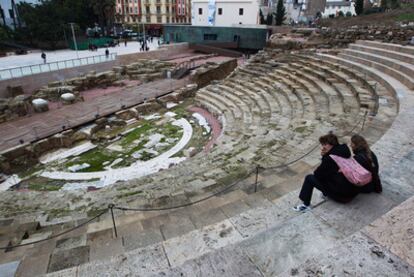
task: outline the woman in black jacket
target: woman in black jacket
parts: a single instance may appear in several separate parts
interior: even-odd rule
[[[339,168],[336,163],[329,155],[333,154],[345,158],[351,158],[351,152],[346,144],[339,144],[337,137],[333,134],[329,134],[318,138],[321,145],[321,149],[322,161],[318,168],[314,172],[314,174],[307,175],[304,181],[299,197],[304,203],[294,207],[294,210],[304,212],[310,210],[310,207],[313,188],[316,188],[322,192],[324,196],[327,196],[336,201],[344,203],[351,201],[358,193],[358,188],[349,182],[341,172],[339,172]]]
[[[366,185],[358,188],[359,192],[364,193],[368,193],[375,192],[379,193],[382,192],[382,187],[381,182],[379,176],[379,167],[377,158],[375,154],[371,151],[367,142],[362,136],[358,135],[353,135],[351,138],[351,147],[354,154],[353,158],[362,166],[367,170],[371,172],[372,176],[372,181]]]

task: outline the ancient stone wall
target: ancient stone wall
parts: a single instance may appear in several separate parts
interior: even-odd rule
[[[218,64],[214,63],[207,63],[205,67],[201,67],[192,73],[191,78],[192,82],[197,84],[199,88],[207,85],[213,80],[219,80],[223,79],[231,73],[237,66],[237,59],[232,59]]]
[[[111,61],[93,65],[79,66],[80,67],[70,68],[64,69],[51,72],[47,72],[23,77],[19,78],[9,79],[0,81],[0,98],[4,98],[11,97],[8,87],[12,87],[21,86],[24,92],[28,94],[45,85],[49,83],[54,81],[67,79],[76,77],[80,75],[85,74],[90,71],[95,70],[98,72],[106,71],[112,69],[112,67],[116,65],[116,61]]]
[[[414,26],[408,26],[410,25],[402,26],[396,25],[394,26],[374,26],[370,27],[362,26],[355,26],[348,28],[324,28],[319,32],[318,36],[324,40],[327,45],[334,46],[338,45],[341,46],[346,46],[347,44],[355,42],[357,40],[377,40],[383,42],[400,44],[405,45],[409,44],[411,39],[414,35]]]

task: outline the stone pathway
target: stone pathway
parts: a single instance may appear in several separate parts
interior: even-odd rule
[[[142,102],[146,99],[150,99],[165,94],[188,84],[190,79],[185,78],[180,80],[171,79],[171,80],[164,79],[148,83],[129,89],[125,89],[117,93],[114,93],[94,98],[93,101],[79,102],[72,105],[64,106],[62,108],[39,114],[35,114],[29,117],[22,118],[17,120],[0,124],[0,132],[2,135],[0,138],[0,152],[18,145],[22,142],[29,143],[41,139],[59,132],[63,130],[72,128],[86,123],[95,119],[97,114],[101,117],[111,114],[121,109],[124,104],[127,107],[133,106]]]

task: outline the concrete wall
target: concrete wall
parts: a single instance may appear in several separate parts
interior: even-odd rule
[[[188,43],[181,43],[179,44],[174,44],[162,46],[160,50],[156,50],[147,52],[141,52],[133,54],[123,55],[117,56],[117,60],[108,62],[71,68],[49,72],[26,76],[19,78],[9,79],[0,81],[0,98],[5,98],[10,97],[7,88],[9,86],[22,86],[25,93],[30,94],[35,90],[53,81],[68,79],[82,75],[93,70],[97,72],[101,72],[111,70],[113,66],[120,65],[126,65],[134,62],[140,59],[168,59],[168,58],[181,53],[187,52],[189,49]]]

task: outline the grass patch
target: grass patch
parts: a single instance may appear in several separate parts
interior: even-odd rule
[[[90,165],[88,168],[85,168],[78,171],[79,172],[89,172],[100,171],[104,169],[104,167],[103,163],[107,161],[112,162],[117,158],[115,155],[101,148],[95,148],[79,156],[79,158],[74,161],[68,162],[65,166],[66,168],[72,166],[76,164],[81,164],[86,163]]]
[[[396,20],[399,21],[414,21],[414,13],[404,13],[406,14],[401,14],[396,17]]]
[[[180,132],[181,128],[170,123],[168,123],[164,125],[161,130],[159,130],[161,134],[168,138],[181,138],[182,134],[182,132]]]
[[[45,182],[47,183],[30,183],[28,187],[30,190],[43,191],[58,191],[62,186],[60,185],[52,184]]]
[[[152,125],[148,123],[144,123],[143,125],[137,128],[133,131],[129,132],[124,138],[120,140],[120,145],[123,146],[127,146],[133,142],[141,137],[141,135],[152,129],[153,127]]]

